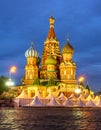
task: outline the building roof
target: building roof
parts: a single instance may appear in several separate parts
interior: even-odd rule
[[[36,48],[35,50],[32,43],[30,47],[27,51],[26,49],[25,56],[26,57],[37,57],[37,59],[39,55],[37,51],[36,52]]]
[[[56,59],[52,56],[52,54],[50,54],[50,56],[46,59],[45,64],[48,65],[56,65],[57,63]]]
[[[73,48],[69,42],[68,38],[67,41],[65,45],[62,49],[62,54],[65,53],[72,53],[73,54],[74,53],[74,49]]]

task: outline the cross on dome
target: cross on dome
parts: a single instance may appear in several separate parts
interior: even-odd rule
[[[69,41],[69,36],[67,32],[66,39],[68,43]]]
[[[34,48],[34,43],[35,42],[31,41],[31,47]]]

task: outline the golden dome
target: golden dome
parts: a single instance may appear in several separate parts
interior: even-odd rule
[[[57,62],[53,56],[51,55],[46,59],[45,64],[48,65],[56,65],[57,63]]]
[[[68,40],[67,41],[67,42],[63,48],[62,49],[62,54],[65,53],[72,53],[73,54],[74,53],[74,49],[73,48],[70,44]]]

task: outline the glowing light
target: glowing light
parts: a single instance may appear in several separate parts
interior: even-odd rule
[[[76,88],[75,91],[76,94],[80,94],[81,93],[81,89],[80,88]]]
[[[85,78],[83,76],[78,79],[79,82],[83,82]]]
[[[17,69],[16,66],[12,66],[10,69],[10,73],[15,73]]]
[[[14,83],[10,78],[6,83],[7,86],[14,86]]]

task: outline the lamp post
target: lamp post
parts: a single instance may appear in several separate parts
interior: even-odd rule
[[[85,79],[82,75],[81,78],[80,76],[78,80],[79,84],[83,85],[83,83]]]
[[[82,89],[81,85],[83,85],[83,82],[85,78],[82,76],[78,78],[77,82],[77,86],[74,91],[77,96],[78,96],[82,93]]]
[[[9,71],[9,79],[11,79],[11,74],[16,72],[17,69],[16,66],[12,66]]]
[[[16,66],[12,66],[9,71],[9,78],[7,82],[6,83],[7,86],[14,86],[14,82],[12,81],[11,74],[16,72],[16,68],[17,70]]]
[[[81,92],[81,88],[77,87],[75,90],[75,92],[77,95],[78,96]]]

